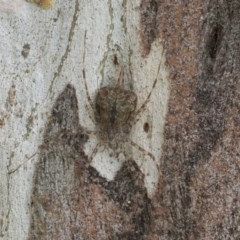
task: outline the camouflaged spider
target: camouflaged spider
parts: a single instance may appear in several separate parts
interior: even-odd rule
[[[152,92],[155,87],[157,82],[157,77],[154,81],[151,89],[146,99],[138,109],[136,109],[137,105],[137,96],[135,92],[124,88],[123,68],[121,69],[118,80],[115,86],[113,87],[108,86],[100,88],[97,92],[94,101],[91,98],[89,93],[84,70],[82,71],[85,88],[86,93],[88,102],[92,109],[94,114],[94,119],[92,119],[95,123],[97,131],[96,132],[99,143],[95,147],[89,157],[89,162],[91,162],[101,147],[102,146],[107,147],[113,151],[114,157],[118,158],[119,154],[123,153],[125,159],[129,157],[127,149],[131,146],[135,148],[139,151],[148,156],[155,162],[155,158],[153,154],[145,150],[136,143],[131,140],[129,136],[134,125],[138,120],[139,115],[143,112],[147,105],[151,96]],[[159,64],[158,74],[160,69],[160,65]]]

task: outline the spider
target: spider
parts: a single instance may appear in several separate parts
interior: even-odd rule
[[[112,176],[107,178],[113,179],[117,170],[120,169],[121,162],[133,158],[132,153],[134,149],[151,159],[157,167],[153,170],[158,171],[158,166],[156,162],[155,157],[151,152],[147,151],[132,140],[131,134],[133,126],[136,124],[141,117],[141,115],[145,110],[150,99],[153,91],[157,83],[157,77],[154,80],[150,91],[147,96],[144,102],[137,109],[137,102],[138,98],[135,92],[124,87],[124,73],[123,68],[121,68],[118,80],[114,86],[105,86],[97,90],[94,100],[91,97],[88,88],[84,68],[82,71],[82,75],[84,83],[88,107],[91,111],[90,118],[95,125],[95,131],[91,132],[95,134],[96,142],[89,152],[88,156],[88,160],[91,165],[96,165],[91,163],[99,153],[104,154],[100,156],[101,160],[99,161],[106,161],[106,158],[109,158],[111,163],[117,158],[119,166],[115,169],[108,166],[106,171],[112,171]],[[160,63],[156,74],[158,74],[160,70]],[[103,148],[102,152],[99,149]],[[150,196],[153,193],[149,193]]]
[[[151,96],[152,90],[156,87],[157,78],[154,82],[151,90],[146,99],[140,108],[136,111],[137,101],[137,96],[135,92],[130,90],[125,89],[123,83],[123,70],[121,69],[120,75],[116,85],[113,87],[103,87],[98,90],[96,94],[95,101],[93,102],[89,94],[85,76],[85,71],[83,70],[84,83],[88,101],[94,113],[94,122],[96,123],[98,131],[97,131],[100,144],[97,145],[90,158],[92,160],[102,142],[104,144],[105,144],[115,152],[117,157],[119,153],[118,151],[123,141],[129,140],[129,135],[131,131],[132,127],[136,122],[138,118],[137,117],[145,108]],[[142,148],[132,141],[128,142],[133,146],[143,151]],[[146,153],[152,158],[155,160],[154,156],[150,153]]]

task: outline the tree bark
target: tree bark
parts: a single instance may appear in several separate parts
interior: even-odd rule
[[[2,239],[195,239],[240,239],[239,186],[239,92],[239,24],[240,4],[237,0],[225,1],[168,1],[164,0],[120,1],[77,1],[57,1],[48,9],[42,9],[36,5],[21,1],[9,4],[0,0],[1,28],[0,39],[1,81],[0,138],[1,142],[0,183],[0,235]],[[121,111],[115,108],[113,116],[106,118],[106,124],[114,122],[110,129],[114,134],[113,140],[98,125],[99,116],[95,104],[99,104],[105,109],[113,100],[115,105],[120,104],[116,94],[101,105],[96,98],[97,93],[104,88],[121,88],[125,99],[121,104],[123,114],[133,114],[133,121],[116,114]],[[129,110],[134,105],[128,96],[137,95],[137,109]],[[122,134],[118,127],[131,126],[129,134]],[[123,89],[118,81],[121,70],[124,75]]]

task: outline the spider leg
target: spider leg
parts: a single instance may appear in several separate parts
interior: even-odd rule
[[[152,160],[156,163],[156,162],[155,158],[153,154],[147,151],[143,148],[141,147],[136,143],[132,141],[131,142],[130,141],[131,145],[137,149],[145,155],[149,156]]]
[[[94,119],[94,114],[92,110],[92,106],[90,106],[86,104],[86,106],[85,104],[86,110],[88,114],[88,116],[93,124],[96,124],[95,117]]]
[[[158,78],[159,73],[161,68],[162,61],[160,61],[157,72],[156,76],[150,91],[147,97],[140,107],[139,108],[135,113],[135,118],[132,125],[133,127],[139,119],[140,117],[139,115],[144,112],[145,109],[151,97],[153,91],[156,86],[156,85]],[[162,60],[163,53],[162,51],[162,55],[161,58]]]
[[[11,174],[15,172],[22,166],[30,160],[35,156],[40,153],[38,152],[40,151],[37,151],[29,157],[28,156],[24,156],[26,157],[25,160],[16,167],[13,169],[9,169],[8,174]]]
[[[134,125],[138,120],[137,116],[141,113],[144,112],[145,109],[149,101],[152,94],[154,88],[155,88],[157,81],[157,79],[155,79],[153,84],[151,90],[146,99],[141,106],[136,112],[135,116],[135,120],[133,124]]]
[[[89,158],[88,156],[88,160],[90,164],[91,163],[93,159],[96,155],[98,151],[102,145],[101,143],[98,143],[93,150],[90,156]]]
[[[85,89],[87,97],[88,102],[94,112],[94,105],[92,100],[90,96],[87,84],[85,71],[84,66],[82,70],[82,75],[84,82]],[[83,58],[83,67],[85,64],[85,57],[86,41],[86,34],[87,32],[85,31],[84,43]]]
[[[94,105],[92,100],[90,96],[87,84],[85,75],[85,71],[83,68],[82,73],[82,74],[84,82],[85,89],[87,97],[88,102],[92,109],[93,111],[94,109]]]
[[[151,152],[147,151],[136,143],[132,141],[130,142],[132,146],[138,150],[143,153],[143,155],[147,156],[151,158],[155,164],[159,172],[159,166],[157,162],[156,161],[155,157]]]
[[[116,84],[117,89],[119,87],[120,88],[124,88],[124,79],[123,75],[124,77],[123,67],[121,67],[121,68],[118,80]]]

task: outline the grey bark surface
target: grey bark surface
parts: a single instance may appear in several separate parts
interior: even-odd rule
[[[240,51],[238,42],[240,38],[240,4],[238,0],[224,1],[178,1],[170,2],[166,0],[126,1],[58,1],[46,10],[20,0],[10,4],[0,0],[1,29],[0,38],[1,84],[0,135],[2,159],[0,163],[0,239],[152,239],[171,240],[190,239],[240,239],[240,188],[239,181],[240,157],[239,81]],[[137,96],[137,108],[140,114],[127,139],[120,138],[119,146],[111,148],[111,141],[101,142],[98,128],[94,121],[95,111],[95,94],[103,87],[115,86],[122,68],[124,72],[124,88],[135,92]]]

